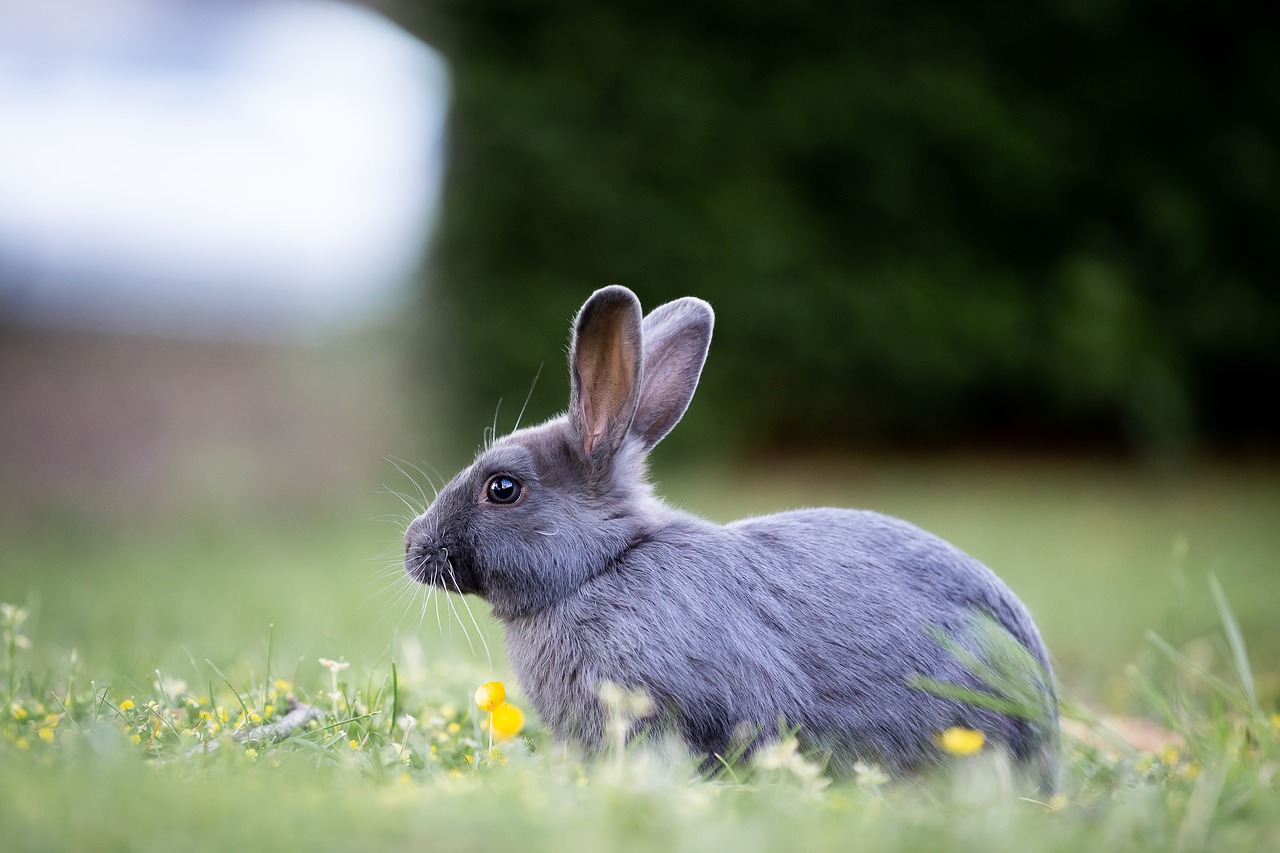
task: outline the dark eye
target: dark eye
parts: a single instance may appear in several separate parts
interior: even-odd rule
[[[486,496],[491,503],[512,505],[520,499],[522,492],[522,486],[518,481],[509,476],[500,474],[490,478],[486,486]]]

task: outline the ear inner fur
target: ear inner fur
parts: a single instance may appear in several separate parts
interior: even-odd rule
[[[613,454],[621,444],[633,417],[639,395],[642,368],[641,317],[639,302],[631,291],[619,286],[612,286],[596,292],[583,306],[576,321],[571,356],[571,396],[570,417],[586,456],[592,457],[599,453]]]

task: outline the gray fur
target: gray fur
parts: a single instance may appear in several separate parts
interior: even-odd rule
[[[710,340],[714,314],[707,303],[689,297],[658,308],[641,322],[639,303],[630,291],[616,286],[596,291],[577,316],[570,358],[571,400],[569,413],[499,440],[452,480],[406,533],[406,570],[417,581],[484,597],[505,628],[509,655],[523,689],[554,736],[593,749],[601,743],[606,715],[596,693],[602,681],[645,690],[656,702],[653,728],[674,728],[699,755],[724,755],[796,728],[804,746],[828,753],[836,770],[847,770],[857,759],[877,762],[896,773],[916,772],[943,760],[934,736],[953,725],[977,729],[1011,753],[1018,767],[1043,787],[1052,788],[1057,762],[1057,710],[1047,652],[1025,607],[989,569],[938,538],[900,520],[867,511],[815,508],[719,525],[669,507],[653,495],[645,479],[644,456],[681,418],[697,384]],[[990,692],[937,638],[940,631],[980,657],[985,654],[972,625],[990,615],[1042,668],[1025,674],[1041,713],[1034,719],[1015,718],[920,689],[911,683],[915,675]],[[499,473],[523,483],[520,500],[508,506],[488,501],[485,483]]]

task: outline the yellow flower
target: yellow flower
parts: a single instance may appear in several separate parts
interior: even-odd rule
[[[19,721],[25,720],[29,714],[18,702],[13,702],[10,707],[11,714],[14,720]]]
[[[957,756],[966,756],[971,755],[979,751],[985,743],[985,735],[980,731],[959,727],[951,727],[936,736],[937,743],[947,753]]]
[[[48,743],[52,743],[55,738],[55,732],[53,727],[49,727],[42,727],[37,730],[38,737],[42,740]]]
[[[126,699],[120,703],[119,710],[123,712],[130,710],[134,707],[134,703],[131,699]]]
[[[130,737],[130,741],[135,745],[139,745],[142,739],[140,733],[134,732]]]
[[[281,692],[287,692],[291,690],[292,686],[291,682],[282,679],[278,679],[272,683],[275,689]]]
[[[350,749],[354,750],[358,750],[360,746],[359,741],[355,739],[349,739],[349,745]]]
[[[492,712],[505,702],[505,688],[502,682],[492,681],[484,684],[477,688],[474,695],[474,701],[479,708]]]
[[[503,739],[509,739],[515,737],[523,727],[524,721],[524,713],[516,706],[505,702],[492,710],[490,716],[490,723],[494,735]]]

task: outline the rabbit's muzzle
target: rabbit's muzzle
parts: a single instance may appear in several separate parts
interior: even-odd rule
[[[447,549],[430,541],[417,540],[406,542],[405,567],[406,573],[416,582],[429,585],[443,586],[442,579],[449,566]]]
[[[452,553],[449,546],[426,531],[411,529],[406,538],[405,571],[414,581],[460,594],[482,594],[483,588],[478,582],[469,560],[465,559],[463,553]]]

